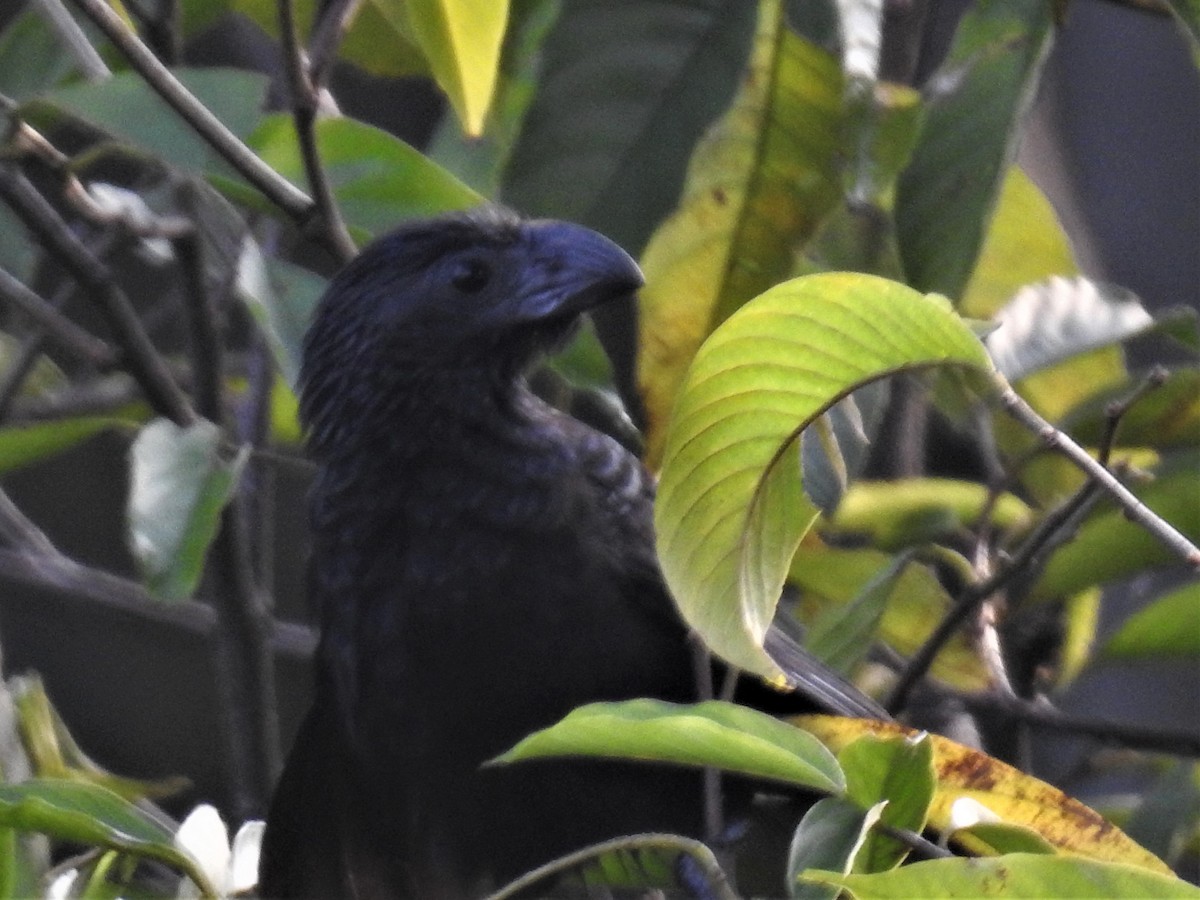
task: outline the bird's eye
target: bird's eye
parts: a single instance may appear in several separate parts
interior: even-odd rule
[[[451,282],[456,289],[465,293],[475,293],[481,290],[490,282],[492,275],[491,267],[484,261],[477,259],[466,259],[458,262],[451,276]]]

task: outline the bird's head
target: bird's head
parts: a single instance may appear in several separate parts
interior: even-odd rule
[[[611,299],[629,295],[642,285],[642,274],[631,257],[610,240],[582,226],[551,220],[523,220],[503,209],[485,209],[410,223],[375,241],[333,279],[320,303],[306,338],[302,374],[302,414],[311,428],[323,409],[349,403],[397,377],[416,382],[480,372],[499,379],[514,378],[542,353],[559,347],[573,331],[582,313]]]

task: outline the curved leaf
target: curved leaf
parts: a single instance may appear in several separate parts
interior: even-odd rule
[[[215,897],[216,893],[199,866],[192,857],[176,848],[171,831],[127,800],[104,788],[95,785],[49,779],[34,779],[20,784],[0,786],[0,826],[41,832],[61,840],[119,850],[159,860],[183,872],[200,886],[204,896]]]
[[[836,900],[840,889],[799,881],[801,874],[810,869],[821,869],[837,865],[842,872],[850,870],[873,827],[879,819],[885,804],[880,803],[865,811],[856,804],[840,797],[828,797],[820,800],[807,810],[795,832],[790,846],[787,867],[787,879],[790,900]]]
[[[1135,897],[1200,899],[1200,890],[1181,879],[1147,872],[1132,866],[1040,854],[1016,853],[987,859],[950,859],[928,860],[885,873],[848,875],[812,870],[802,876],[803,880],[843,887],[860,900],[907,900],[914,897],[1053,897],[1057,900],[1098,900],[1103,897],[1118,900]]]
[[[815,516],[815,509],[803,496],[795,448],[798,432],[833,403],[863,384],[901,370],[940,365],[956,365],[991,371],[983,346],[943,301],[875,276],[825,273],[780,284],[742,308],[711,336],[695,359],[682,390],[668,437],[655,517],[659,556],[669,585],[684,616],[716,653],[738,666],[774,678],[781,674],[761,648],[793,553]]]
[[[492,762],[508,763],[537,758],[563,756],[592,756],[633,759],[698,766],[714,766],[729,771],[786,782],[830,794],[841,794],[846,784],[836,760],[817,739],[802,730],[756,710],[719,701],[682,705],[647,699],[640,699],[617,703],[595,703],[574,710],[555,725],[527,737]]]
[[[641,259],[647,282],[640,295],[639,385],[647,413],[647,459],[652,466],[660,459],[669,414],[688,365],[702,341],[729,313],[791,273],[796,246],[814,231],[822,215],[834,206],[840,187],[835,161],[841,118],[842,77],[832,56],[788,31],[779,2],[763,3],[760,24],[747,75],[731,109],[695,149],[679,209],[658,228]]]
[[[1154,321],[1135,295],[1124,289],[1099,284],[1084,278],[1051,277],[1048,281],[1024,287],[993,317],[999,327],[988,335],[985,342],[998,370],[1013,382],[1079,354],[1124,340],[1153,327]]]

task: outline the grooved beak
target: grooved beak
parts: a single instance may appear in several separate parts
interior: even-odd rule
[[[518,312],[527,320],[572,317],[618,297],[630,295],[644,284],[644,276],[632,257],[611,240],[590,229],[574,224],[551,220],[536,220],[526,224],[528,245],[537,286],[522,298]]]

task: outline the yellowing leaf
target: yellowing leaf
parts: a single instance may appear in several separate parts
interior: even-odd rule
[[[641,259],[648,283],[641,293],[639,383],[647,414],[647,459],[653,466],[660,459],[668,416],[688,365],[703,339],[736,308],[791,273],[794,251],[838,198],[839,183],[834,165],[840,119],[842,82],[835,58],[787,30],[780,3],[770,0],[761,6],[760,22],[747,74],[729,112],[698,145],[690,165],[680,207],[653,235]]]
[[[774,679],[782,675],[761,648],[792,556],[817,512],[802,492],[797,443],[798,433],[825,409],[857,387],[900,370],[939,365],[952,365],[991,371],[981,344],[941,298],[921,295],[904,286],[873,276],[841,273],[807,276],[774,287],[735,313],[705,343],[688,372],[668,434],[656,511],[657,551],[668,583],[685,619],[717,654],[738,666]]]
[[[502,44],[508,18],[509,0],[491,0],[485,3],[456,0],[372,0],[389,20],[406,15],[409,28],[428,60],[435,79],[446,94],[468,136],[481,135],[496,83]]]
[[[1170,868],[1093,810],[1049,785],[981,752],[936,735],[931,735],[937,785],[929,816],[930,825],[943,832],[950,828],[953,801],[968,797],[995,813],[1003,822],[1024,826],[1037,832],[1056,848],[1096,860],[1126,864],[1170,876]],[[862,736],[901,736],[918,734],[916,730],[895,723],[817,715],[796,717],[795,724],[820,738],[835,754]],[[969,852],[988,853],[987,845],[974,843],[968,833],[959,838]]]
[[[948,859],[928,860],[885,873],[845,875],[812,869],[801,876],[803,880],[843,887],[858,900],[905,900],[915,897],[997,897],[1014,898],[1053,897],[1057,900],[1098,900],[1103,897],[1118,900],[1135,897],[1173,898],[1200,898],[1200,890],[1177,877],[1155,874],[1130,866],[1030,853],[1014,853],[985,859]]]

